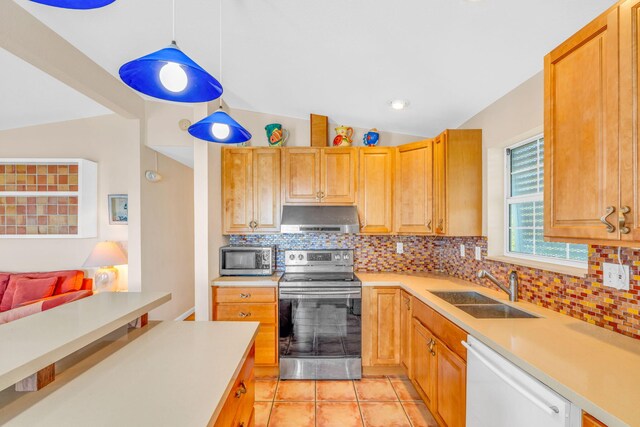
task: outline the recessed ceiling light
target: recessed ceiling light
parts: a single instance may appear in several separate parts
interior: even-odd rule
[[[389,103],[392,109],[397,110],[402,110],[407,108],[409,104],[409,102],[405,100],[401,100],[397,99],[399,100],[393,100]]]

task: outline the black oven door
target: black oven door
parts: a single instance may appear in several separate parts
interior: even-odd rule
[[[361,377],[361,287],[321,288],[306,287],[302,288],[287,288],[281,287],[279,293],[279,345],[281,378],[288,379],[352,379]]]

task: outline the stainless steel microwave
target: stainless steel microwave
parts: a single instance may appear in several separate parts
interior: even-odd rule
[[[220,248],[220,276],[227,276],[265,275],[272,275],[274,271],[275,257],[275,249],[271,247],[239,246],[225,246]]]

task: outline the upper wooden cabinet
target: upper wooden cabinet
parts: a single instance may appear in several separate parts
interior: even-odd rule
[[[433,147],[432,140],[425,140],[398,147],[396,165],[395,229],[397,233],[416,234],[431,234],[433,230]]]
[[[545,57],[545,116],[544,193],[545,237],[578,238],[600,240],[618,239],[619,182],[618,99],[619,94],[618,45],[618,10],[611,10],[595,20]],[[614,225],[609,230],[600,220],[610,209],[611,213],[607,219]]]
[[[235,234],[269,232],[279,231],[280,221],[280,149],[275,148],[225,148],[222,152],[222,189],[224,234]]]
[[[356,178],[357,152],[355,148],[287,148],[283,149],[283,184],[284,204],[337,204],[348,205],[356,203]]]
[[[359,212],[362,233],[391,233],[393,229],[393,191],[395,164],[395,148],[369,147],[359,148],[358,212]]]
[[[434,230],[437,235],[460,236],[480,236],[482,232],[482,130],[447,130],[433,140],[434,152]]]

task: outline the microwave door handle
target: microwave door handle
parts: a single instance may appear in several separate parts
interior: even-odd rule
[[[524,388],[509,377],[498,368],[496,367],[475,349],[465,341],[461,341],[461,344],[483,364],[501,379],[545,412],[552,416],[560,412],[558,407],[550,405],[540,399],[540,398]]]

